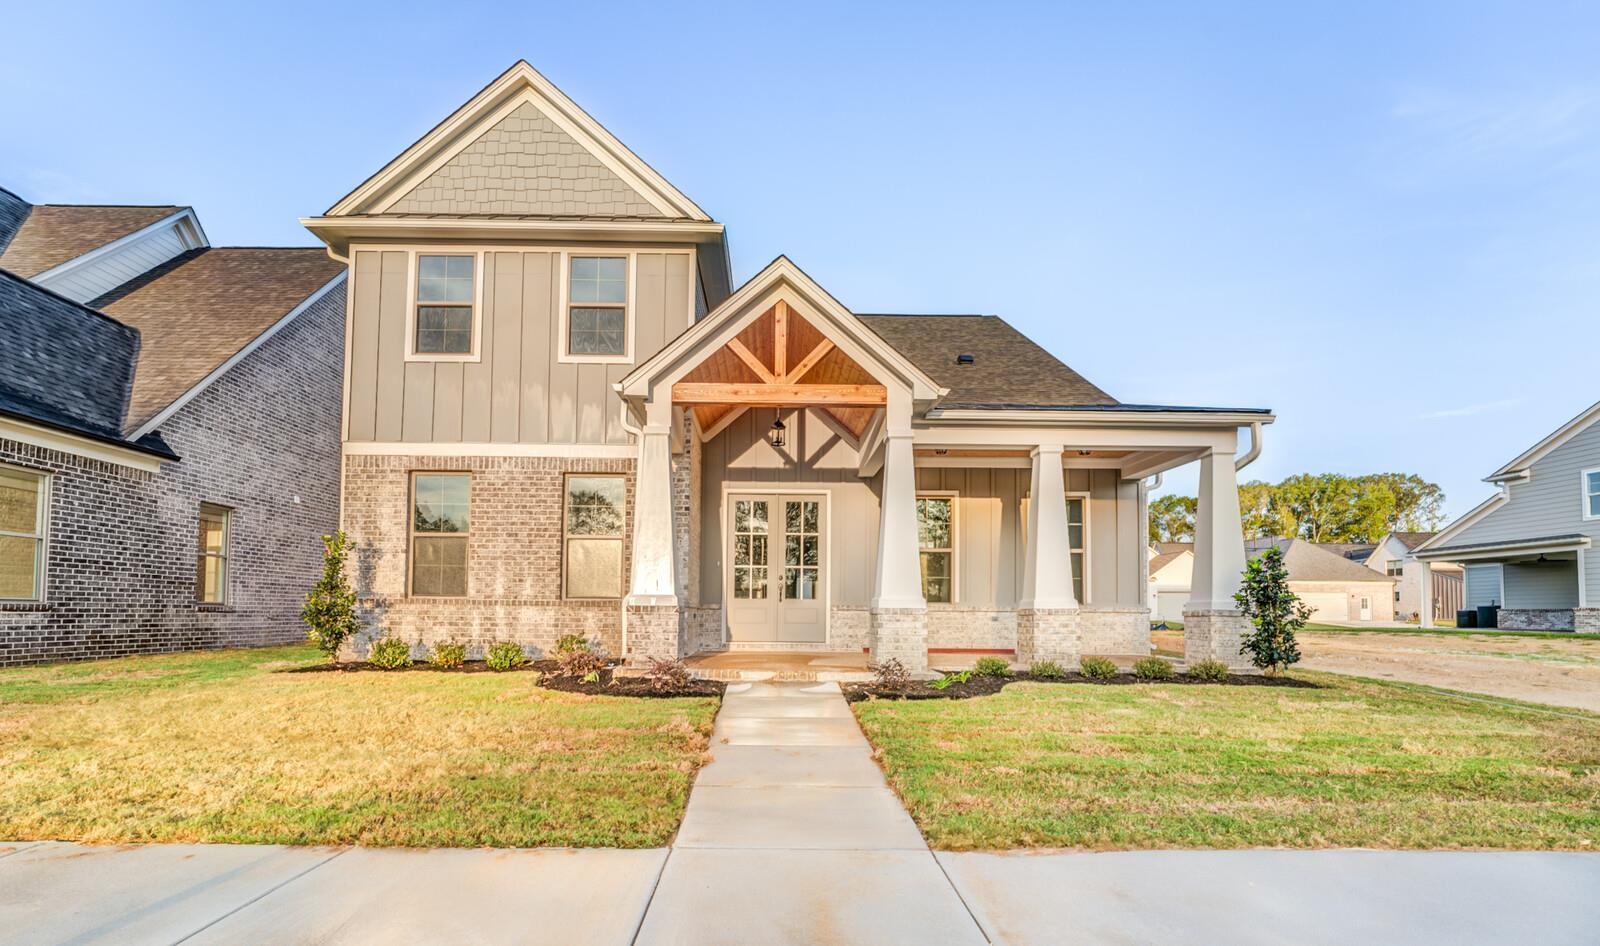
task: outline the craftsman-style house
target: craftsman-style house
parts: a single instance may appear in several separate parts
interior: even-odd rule
[[[343,525],[357,546],[357,591],[369,631],[357,651],[381,633],[423,643],[451,636],[478,647],[499,638],[547,649],[561,633],[584,633],[632,659],[734,649],[863,650],[922,669],[931,650],[1014,652],[1019,660],[1149,652],[1145,479],[1198,460],[1201,482],[1192,594],[1184,611],[1189,654],[1240,663],[1234,594],[1245,562],[1234,471],[1258,452],[1266,410],[1121,404],[996,316],[869,315],[852,311],[787,258],[778,257],[742,285],[732,285],[726,230],[532,68],[518,63],[322,215],[303,221],[350,270],[343,430]]]

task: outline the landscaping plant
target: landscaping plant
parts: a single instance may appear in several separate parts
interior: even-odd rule
[[[310,593],[306,595],[302,618],[308,627],[308,639],[326,655],[330,662],[337,660],[338,653],[345,641],[358,632],[362,625],[355,612],[355,594],[346,581],[344,571],[350,542],[347,535],[341,530],[322,537],[325,549],[322,575]]]
[[[896,658],[889,658],[881,661],[874,662],[868,666],[874,677],[874,684],[879,687],[889,689],[898,689],[906,687],[910,681],[910,674],[901,661]]]
[[[553,672],[554,676],[578,679],[586,683],[598,682],[608,665],[606,660],[598,651],[591,642],[577,635],[570,635],[562,637],[557,645],[555,657],[556,668]],[[578,642],[563,650],[563,644],[569,643],[569,639]]]
[[[558,638],[553,650],[554,654],[559,655],[580,651],[591,651],[595,649],[590,641],[582,635],[576,634],[565,634]]]
[[[1029,669],[1029,675],[1036,679],[1047,680],[1057,680],[1066,679],[1068,675],[1067,671],[1058,662],[1051,660],[1040,660],[1032,664]]]
[[[499,641],[490,645],[486,652],[486,665],[493,671],[502,672],[516,669],[526,664],[528,659],[521,646],[513,642],[507,641]]]
[[[1163,658],[1153,656],[1140,659],[1133,664],[1133,673],[1136,679],[1148,682],[1173,680],[1176,676],[1176,672],[1172,664]]]
[[[1216,683],[1224,682],[1228,679],[1229,671],[1227,665],[1220,661],[1213,659],[1206,659],[1197,662],[1187,668],[1188,676],[1201,681]]]
[[[1080,659],[1080,671],[1087,679],[1103,681],[1113,679],[1118,671],[1115,663],[1108,658],[1091,656]]]
[[[973,671],[961,671],[957,672],[948,672],[939,679],[928,683],[931,688],[942,691],[957,683],[967,683],[973,675]]]
[[[372,666],[384,670],[402,669],[411,666],[411,646],[397,637],[386,637],[373,643],[369,655],[369,662]]]
[[[1278,674],[1301,659],[1295,633],[1304,627],[1312,612],[1288,587],[1288,577],[1281,550],[1275,547],[1249,562],[1245,572],[1243,587],[1234,597],[1244,615],[1252,620],[1254,631],[1241,642],[1240,654],[1249,654],[1254,665],[1268,674]]]
[[[428,658],[430,663],[437,668],[446,669],[456,669],[461,667],[465,664],[466,648],[465,644],[452,640],[438,642],[433,645]]]
[[[979,658],[975,663],[973,671],[978,677],[1008,677],[1011,673],[1009,662],[998,656],[985,656]]]
[[[644,675],[652,690],[659,692],[675,692],[688,688],[692,680],[692,674],[682,660],[675,658],[652,658]]]

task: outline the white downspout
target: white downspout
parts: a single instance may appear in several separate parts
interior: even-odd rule
[[[1253,421],[1250,425],[1251,435],[1251,447],[1245,454],[1237,459],[1235,465],[1236,472],[1241,470],[1259,457],[1262,449],[1262,443],[1263,423]]]

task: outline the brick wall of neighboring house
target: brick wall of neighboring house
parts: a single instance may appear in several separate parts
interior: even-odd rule
[[[412,643],[419,658],[433,642],[450,638],[466,643],[473,658],[494,640],[513,640],[541,653],[549,650],[560,635],[576,632],[598,640],[610,654],[622,654],[622,602],[618,600],[568,600],[563,597],[563,538],[566,473],[614,473],[626,475],[626,508],[631,516],[634,499],[634,460],[534,457],[349,456],[345,457],[343,526],[354,544],[352,578],[366,630],[351,648],[351,656],[364,656],[372,640],[387,633]],[[418,471],[471,472],[467,599],[409,597],[410,475]],[[621,589],[627,589],[630,564],[632,518],[624,527]]]
[[[0,462],[51,474],[45,605],[0,605],[0,665],[295,641],[305,636],[299,613],[304,595],[320,572],[321,535],[336,528],[344,293],[335,289],[195,398],[161,427],[163,437],[183,459],[153,474],[0,439]],[[233,508],[227,606],[215,610],[195,605],[199,503],[212,502]]]

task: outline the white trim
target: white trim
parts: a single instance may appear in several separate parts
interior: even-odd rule
[[[950,545],[948,550],[951,556],[950,583],[950,597],[948,602],[938,602],[928,601],[929,606],[936,603],[953,605],[960,604],[959,586],[960,564],[960,533],[959,529],[960,509],[960,493],[955,490],[930,490],[917,490],[914,499],[947,499],[950,503]],[[919,542],[918,547],[920,564],[920,555],[923,550]]]
[[[342,280],[346,278],[347,273],[343,272],[315,291],[256,337],[129,435],[128,439],[136,441],[157,429],[218,379],[232,369],[329,292]]]
[[[437,442],[402,442],[348,441],[343,444],[343,455],[351,456],[451,457],[456,458],[485,457],[522,457],[588,459],[637,459],[638,448],[633,444],[531,443]]]
[[[484,266],[486,251],[481,248],[426,246],[407,246],[406,336],[404,362],[419,362],[478,363],[482,361],[482,332],[485,286]],[[416,351],[417,285],[420,277],[419,260],[420,255],[469,257],[473,259],[474,275],[471,338],[471,350],[466,353],[420,353]]]
[[[31,277],[31,281],[48,288],[48,283],[75,270],[119,251],[124,247],[148,235],[169,227],[178,230],[179,239],[185,251],[210,245],[192,208],[183,208],[132,232],[56,265]],[[184,231],[184,223],[191,228],[189,232]]]
[[[1519,456],[1498,469],[1486,478],[1487,482],[1496,483],[1505,478],[1525,475],[1529,467],[1585,430],[1600,417],[1600,402],[1597,402],[1572,419]]]
[[[558,250],[560,272],[558,294],[556,363],[585,364],[632,364],[634,360],[637,299],[638,250],[617,250],[580,248]],[[627,266],[625,296],[623,305],[625,346],[622,355],[574,354],[570,352],[570,297],[571,263],[574,258],[614,258],[623,257]],[[602,308],[615,308],[615,305],[598,305]],[[692,323],[693,303],[691,299],[690,310]],[[691,272],[694,262],[691,257]]]
[[[1579,548],[1576,552],[1577,559],[1578,585],[1578,608],[1588,608],[1588,601],[1586,575],[1586,563],[1587,549]]]
[[[1524,558],[1541,554],[1572,551],[1592,546],[1592,540],[1586,536],[1558,541],[1523,544],[1510,543],[1480,548],[1462,549],[1447,553],[1446,562],[1493,562]]]
[[[234,596],[231,587],[232,569],[231,565],[232,553],[234,507],[201,499],[196,514],[196,525],[202,525],[207,506],[221,511],[223,523],[223,540],[220,555],[211,555],[202,545],[195,549],[196,559],[220,558],[222,565],[220,601],[209,601],[204,599],[203,571],[197,576],[192,603],[198,607],[225,608],[232,605]]]
[[[666,215],[707,220],[711,218],[525,61],[519,61],[326,212],[331,215],[368,212],[364,205],[390,196],[390,204],[412,189],[406,186],[427,177],[424,172],[431,165],[443,164],[492,126],[494,116],[530,102]]]
[[[651,241],[684,244],[719,243],[727,256],[723,225],[712,223],[645,221],[488,218],[478,217],[376,217],[372,218],[308,217],[299,221],[328,246],[332,258],[346,260],[351,243],[375,239],[424,242],[453,239],[488,240],[533,240],[566,242],[600,239],[624,244]]]
[[[160,472],[163,464],[173,461],[128,447],[122,447],[90,438],[31,424],[13,417],[0,417],[0,437],[43,448],[73,454],[78,456],[152,473]]]
[[[43,604],[48,602],[48,584],[52,496],[54,475],[51,471],[6,463],[0,463],[0,469],[39,479],[39,505],[36,511],[36,533],[25,534],[12,532],[2,533],[9,537],[25,538],[38,543],[34,595],[24,598],[0,598],[0,602],[11,603]]]
[[[1502,483],[1498,492],[1488,498],[1411,551],[1413,557],[1422,558],[1424,553],[1436,547],[1443,547],[1452,539],[1508,502],[1510,498],[1510,483]]]
[[[1580,474],[1580,499],[1582,506],[1581,511],[1583,520],[1587,521],[1600,519],[1600,514],[1591,514],[1591,505],[1590,501],[1591,496],[1600,496],[1600,493],[1590,493],[1589,488],[1589,476],[1596,473],[1600,473],[1600,466],[1583,470]]]
[[[1217,411],[1146,411],[1127,410],[1111,411],[1042,409],[1038,410],[985,410],[932,408],[925,415],[926,421],[942,423],[977,422],[985,426],[1008,425],[1024,425],[1043,428],[1056,428],[1062,426],[1121,426],[1186,428],[1193,427],[1236,428],[1249,425],[1274,423],[1276,415],[1251,412]]]

